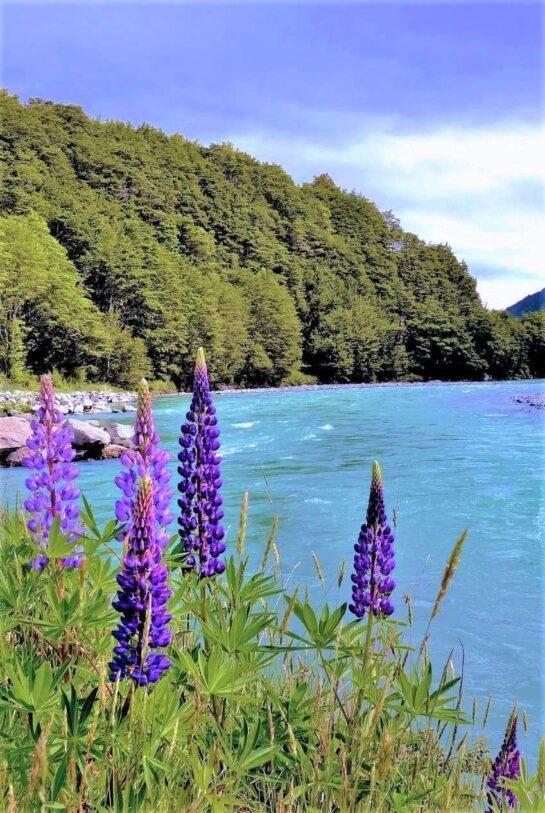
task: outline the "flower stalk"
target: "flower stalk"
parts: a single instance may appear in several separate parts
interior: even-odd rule
[[[155,428],[152,407],[152,397],[146,380],[142,378],[139,388],[133,441],[134,449],[126,451],[120,458],[124,469],[114,480],[122,494],[115,507],[116,519],[125,526],[121,538],[130,535],[139,478],[146,476],[150,477],[153,487],[154,510],[156,529],[156,543],[163,549],[168,543],[168,527],[173,519],[168,506],[173,492],[169,489],[170,473],[167,467],[170,457],[167,451],[160,447],[160,437]]]
[[[168,625],[172,617],[168,614],[167,603],[172,593],[167,584],[168,574],[166,566],[162,561],[162,547],[158,544],[152,479],[146,474],[139,482],[128,539],[128,549],[123,561],[121,573],[116,577],[120,588],[112,605],[121,615],[121,620],[112,634],[118,643],[114,648],[114,656],[110,664],[110,680],[115,681],[129,677],[139,686],[155,683],[171,665],[170,658],[155,650],[168,646],[172,637]]]
[[[499,752],[492,766],[492,770],[487,782],[487,801],[489,806],[486,813],[493,813],[493,811],[514,808],[517,804],[517,798],[514,792],[504,787],[503,779],[516,780],[521,774],[519,751],[517,745],[517,728],[518,716],[515,708],[511,714],[506,729],[504,739]]]
[[[194,378],[193,398],[185,422],[181,428],[179,463],[180,482],[178,486],[181,495],[178,503],[180,508],[179,533],[186,556],[186,566],[199,573],[202,579],[223,573],[225,566],[221,558],[226,548],[223,540],[225,533],[221,521],[223,515],[221,489],[220,459],[218,452],[220,447],[218,422],[210,391],[207,369],[203,350],[201,347],[197,354]]]
[[[75,543],[82,532],[79,517],[78,499],[80,492],[76,484],[78,471],[74,463],[73,432],[67,424],[63,415],[57,408],[53,384],[50,375],[43,375],[40,382],[39,407],[31,423],[32,434],[26,443],[29,452],[23,460],[23,465],[32,471],[25,482],[29,495],[23,505],[30,515],[27,526],[34,540],[43,552],[29,562],[32,568],[41,571],[46,567],[49,561],[47,551],[53,522],[58,518],[60,530],[67,536],[69,542]],[[74,548],[74,554],[59,560],[63,567],[79,567],[83,560],[82,548]]]
[[[350,611],[358,618],[363,618],[366,612],[375,617],[386,617],[392,614],[394,609],[390,596],[396,585],[390,575],[395,566],[393,543],[394,535],[386,517],[381,470],[378,461],[373,461],[372,476],[366,520],[361,527],[358,540],[355,546],[354,571],[351,577],[352,583],[352,602],[349,606]],[[369,619],[367,636],[370,640],[372,623]]]

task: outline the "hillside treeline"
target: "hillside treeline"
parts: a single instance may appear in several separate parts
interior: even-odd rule
[[[0,191],[0,374],[14,382],[52,369],[74,380],[100,380],[127,387],[143,374],[175,386],[186,386],[196,347],[204,345],[212,362],[211,372],[214,382],[251,386],[302,382],[312,377],[323,382],[503,378],[545,375],[545,317],[542,312],[518,320],[504,312],[489,312],[481,305],[472,276],[447,245],[429,245],[401,228],[398,221],[362,196],[340,190],[326,174],[300,187],[277,165],[261,163],[225,144],[206,147],[146,126],[91,120],[80,108],[36,100],[24,105],[5,92],[0,99],[2,181]]]

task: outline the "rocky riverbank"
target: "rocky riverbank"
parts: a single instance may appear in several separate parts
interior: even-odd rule
[[[67,422],[74,434],[74,444],[77,461],[91,459],[111,459],[119,457],[123,452],[132,447],[133,426],[105,420],[83,420],[68,417]],[[30,421],[32,417],[31,413],[12,416],[0,417],[0,467],[20,466],[28,451],[26,441],[31,435]]]
[[[71,393],[57,393],[56,399],[58,409],[64,414],[115,413],[121,413],[135,410],[136,393],[131,392],[78,391]],[[0,392],[0,418],[4,416],[11,416],[34,411],[37,407],[37,393],[26,391],[17,391],[11,390]]]

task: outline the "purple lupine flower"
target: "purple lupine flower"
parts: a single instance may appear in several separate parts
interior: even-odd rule
[[[120,588],[112,605],[121,615],[120,622],[112,634],[117,641],[110,666],[110,680],[115,681],[129,677],[139,686],[156,682],[171,665],[170,658],[156,650],[169,644],[172,636],[167,624],[172,618],[167,609],[167,602],[172,593],[167,584],[168,574],[166,566],[162,561],[162,548],[159,543],[154,504],[153,485],[150,476],[146,475],[139,480],[132,518],[129,526],[128,545],[121,572],[116,577]]]
[[[220,458],[217,453],[220,447],[216,413],[211,397],[204,352],[201,347],[197,353],[194,380],[193,398],[186,416],[187,420],[181,428],[180,451],[178,458],[180,465],[178,469],[181,479],[178,488],[182,495],[178,501],[181,511],[178,521],[180,536],[187,556],[186,563],[188,567],[197,571],[203,579],[224,572],[225,566],[220,557],[225,552],[224,531],[221,521],[223,515],[221,491]]]
[[[24,483],[31,495],[24,501],[24,506],[31,515],[27,525],[35,542],[46,551],[48,546],[51,528],[56,517],[60,517],[60,529],[73,544],[82,532],[79,518],[78,498],[80,493],[76,485],[78,471],[73,461],[76,454],[72,445],[74,436],[63,415],[56,407],[54,388],[49,374],[41,377],[38,409],[30,424],[33,435],[25,442],[29,452],[22,464],[33,471]],[[83,560],[82,548],[74,548],[74,554],[60,560],[64,567],[79,567]],[[41,572],[50,561],[44,552],[29,562],[31,567]]]
[[[118,521],[125,525],[121,538],[130,533],[130,529],[137,490],[138,479],[146,475],[151,478],[153,486],[156,529],[156,542],[162,548],[166,547],[168,540],[167,528],[173,519],[168,507],[173,492],[169,489],[170,473],[167,468],[169,453],[165,450],[159,448],[160,438],[154,426],[152,407],[152,397],[146,380],[142,379],[139,388],[133,443],[135,448],[122,454],[121,461],[126,470],[117,476],[114,481],[122,492],[122,497],[116,502],[115,511]]]
[[[394,535],[388,523],[385,511],[381,470],[378,461],[373,461],[372,477],[366,521],[362,526],[355,546],[354,571],[351,577],[352,583],[352,602],[349,606],[350,611],[359,618],[363,617],[366,611],[372,611],[375,616],[390,616],[395,609],[389,598],[396,584],[390,575],[395,566],[393,545]]]
[[[517,803],[517,797],[512,791],[502,786],[502,779],[516,780],[520,775],[520,756],[517,746],[517,714],[514,710],[509,719],[501,748],[493,764],[491,773],[487,783],[487,799],[489,807],[486,813],[491,813],[495,810],[515,807]]]

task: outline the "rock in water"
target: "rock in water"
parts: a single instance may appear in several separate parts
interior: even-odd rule
[[[0,418],[0,457],[23,446],[31,435],[30,423],[27,417],[17,416]]]
[[[128,448],[132,448],[132,440],[134,433],[134,427],[131,425],[119,423],[109,423],[104,421],[99,424],[108,433],[112,443]]]
[[[66,422],[72,429],[74,433],[74,446],[77,448],[84,448],[97,445],[102,446],[107,446],[110,442],[110,436],[103,428],[95,426],[86,421],[70,418]]]
[[[545,393],[537,393],[532,395],[518,396],[514,396],[513,399],[516,403],[523,404],[530,407],[537,408],[545,408]]]
[[[9,453],[5,461],[5,465],[10,466],[21,466],[25,457],[28,455],[29,451],[25,445]]]
[[[115,459],[120,457],[126,451],[126,447],[118,444],[109,444],[104,446],[102,450],[102,459]]]

